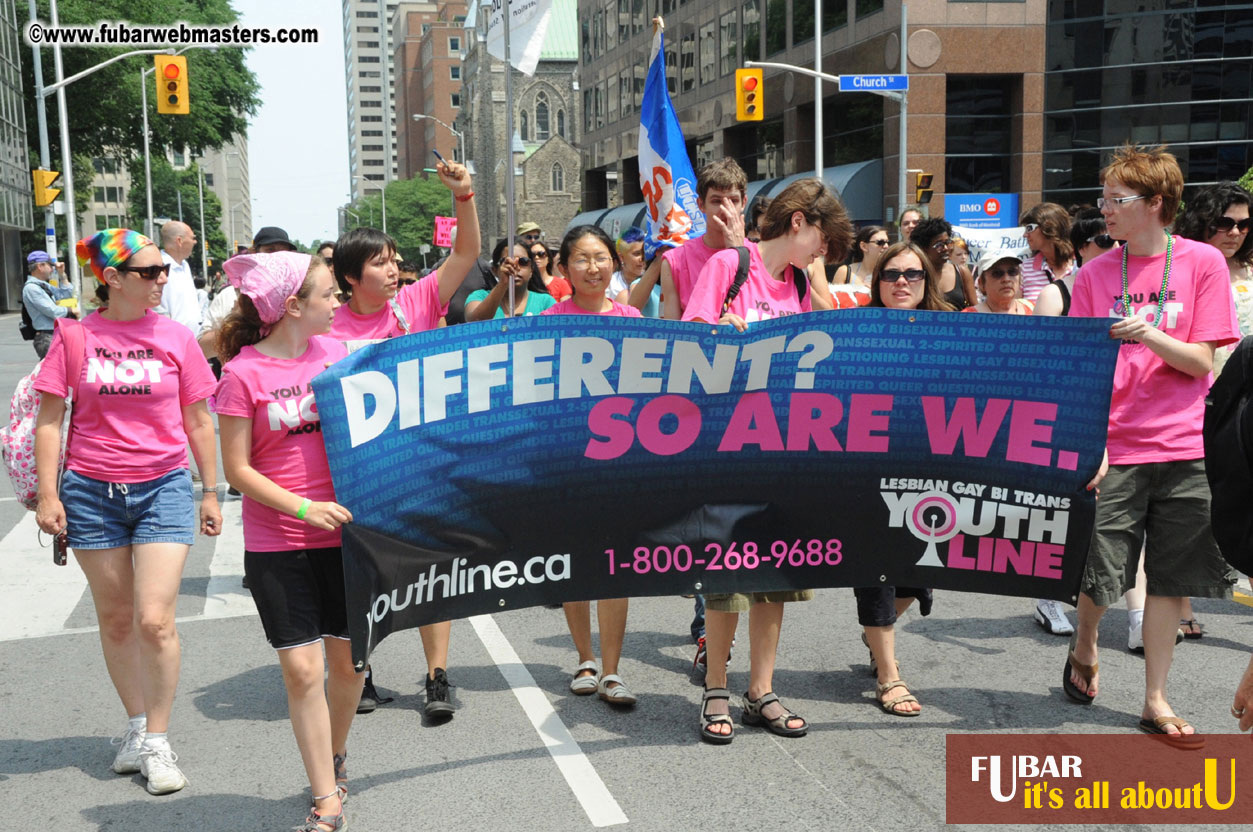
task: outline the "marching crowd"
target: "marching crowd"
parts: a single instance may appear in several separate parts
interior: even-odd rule
[[[50,257],[32,253],[24,296],[42,363],[34,386],[43,394],[35,435],[39,526],[67,539],[93,593],[106,667],[128,717],[112,770],[142,773],[152,794],[175,792],[187,784],[166,734],[181,663],[174,602],[194,531],[213,536],[222,531],[212,409],[217,415],[224,478],[243,498],[245,579],[282,671],[293,729],[314,797],[305,832],[346,829],[348,735],[354,716],[386,701],[351,661],[339,535],[351,512],[337,502],[320,433],[289,429],[317,419],[309,381],[333,362],[371,342],[444,326],[511,316],[569,314],[667,318],[745,328],[764,318],[861,306],[993,314],[1110,317],[1109,337],[1120,342],[1105,458],[1087,488],[1099,490],[1096,521],[1074,627],[1058,602],[1038,600],[1034,615],[1043,628],[1072,637],[1062,670],[1065,695],[1086,705],[1100,694],[1097,632],[1103,612],[1125,594],[1133,611],[1130,645],[1145,652],[1145,696],[1139,727],[1185,746],[1196,733],[1166,701],[1166,682],[1177,637],[1202,635],[1187,598],[1229,598],[1235,579],[1211,537],[1201,429],[1206,391],[1232,345],[1253,326],[1253,246],[1249,193],[1230,183],[1203,189],[1179,212],[1185,182],[1178,165],[1166,150],[1125,147],[1101,171],[1101,196],[1092,207],[1040,203],[1022,215],[1030,255],[1004,249],[973,254],[945,220],[907,208],[896,230],[874,225],[855,230],[838,198],[818,179],[799,180],[772,199],[745,206],[746,175],[732,159],[710,163],[699,174],[698,195],[707,233],[645,262],[643,231],[631,227],[615,241],[597,226],[575,226],[552,248],[534,223],[524,223],[483,262],[471,180],[463,165],[440,162],[436,172],[455,197],[458,230],[450,256],[426,275],[400,260],[394,240],[372,228],[355,228],[311,255],[297,252],[281,228],[259,230],[251,251],[224,262],[226,284],[210,299],[197,293],[186,263],[196,237],[182,222],[163,226],[161,244],[129,229],[108,229],[78,243],[77,255],[95,276],[98,309],[76,321],[50,285]],[[697,596],[691,630],[705,682],[698,732],[707,743],[730,744],[736,731],[726,673],[741,612],[748,614],[749,686],[741,701],[741,721],[786,737],[803,736],[809,725],[773,692],[773,672],[786,604],[809,600],[813,590]],[[893,624],[914,601],[927,616],[935,599],[927,587],[855,588],[857,609],[883,712],[915,718],[923,706],[899,673]],[[597,601],[601,658],[593,650],[589,602],[563,605],[578,659],[568,689],[626,708],[638,700],[618,669],[628,617],[628,599]],[[448,689],[449,621],[419,628],[427,665],[425,714],[435,720],[453,715]],[[1253,723],[1253,662],[1231,708],[1243,731]],[[186,456],[188,445],[197,464],[199,509]],[[57,475],[61,440],[68,439],[63,478]]]

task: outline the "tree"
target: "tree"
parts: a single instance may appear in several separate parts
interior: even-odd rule
[[[451,192],[435,177],[427,178],[418,177],[408,180],[394,180],[386,186],[387,231],[397,242],[398,248],[405,259],[416,260],[420,258],[419,248],[423,245],[433,245],[435,215],[450,216],[453,210]],[[377,190],[371,190],[350,209],[365,223],[373,222],[381,227],[381,201]]]
[[[1253,192],[1253,168],[1251,168],[1237,181],[1241,186],[1247,190]]]
[[[154,217],[178,218],[180,194],[183,220],[191,227],[198,239],[197,245],[188,259],[194,273],[200,274],[201,249],[205,241],[200,240],[200,222],[198,185],[199,171],[195,164],[184,170],[175,170],[164,156],[154,156],[151,161]],[[215,192],[206,187],[203,192],[204,204],[204,227],[209,246],[210,258],[216,262],[224,260],[229,253],[229,244],[221,228],[222,206]],[[146,214],[146,194],[141,184],[130,188],[128,196],[128,207],[133,227],[141,228]],[[129,164],[133,182],[143,183],[143,159],[138,157]],[[159,234],[159,228],[154,228],[154,234]]]
[[[187,50],[190,116],[159,116],[155,109],[155,81],[151,74],[147,80],[150,136],[153,148],[187,145],[197,155],[207,148],[218,148],[247,129],[247,116],[256,114],[260,88],[253,73],[246,66],[242,47],[229,46],[218,49],[195,48]],[[74,152],[95,156],[119,149],[140,152],[143,140],[139,70],[153,66],[151,56],[139,56],[108,66],[66,87],[67,109],[72,116]],[[58,0],[60,25],[93,24],[103,20],[124,20],[136,24],[169,25],[177,21],[198,24],[224,25],[237,22],[239,16],[227,0]],[[63,48],[64,73],[67,77],[119,54],[139,48],[158,48],[151,45],[120,45],[116,47]],[[40,49],[46,85],[55,79],[52,48]],[[29,53],[23,45],[23,88],[35,89]],[[36,124],[34,95],[25,97],[26,124]],[[59,157],[59,136],[54,128],[50,133],[54,159]],[[41,20],[49,21],[47,0],[37,2]],[[49,123],[55,125],[55,96],[49,96]]]

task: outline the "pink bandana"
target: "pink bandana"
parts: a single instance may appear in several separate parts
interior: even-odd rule
[[[285,313],[285,301],[299,291],[310,269],[311,255],[289,251],[280,251],[271,253],[245,254],[234,256],[223,264],[229,283],[252,301],[262,322],[261,335],[265,337]]]

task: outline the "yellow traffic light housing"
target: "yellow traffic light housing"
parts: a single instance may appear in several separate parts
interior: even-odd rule
[[[927,204],[931,201],[934,192],[931,187],[933,174],[924,172],[916,173],[916,183],[915,204],[922,205]]]
[[[155,74],[157,86],[156,102],[158,114],[189,114],[189,102],[187,62],[185,56],[157,55],[155,59]]]
[[[737,69],[735,74],[736,96],[736,116],[738,121],[760,121],[764,119],[763,78],[763,69]]]
[[[51,205],[60,193],[61,189],[49,187],[60,176],[60,172],[48,170],[37,169],[32,171],[34,190],[34,199],[36,207],[45,207]]]

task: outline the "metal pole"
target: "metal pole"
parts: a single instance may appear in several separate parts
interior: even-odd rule
[[[68,242],[69,247],[75,245],[78,233],[69,131],[68,117],[64,85],[56,89],[64,185],[65,212]],[[83,298],[83,290],[77,257],[71,256],[66,258],[68,262],[68,274],[77,296]],[[64,80],[64,70],[60,43],[54,45],[54,67],[58,84]],[[55,28],[59,26],[57,0],[50,0],[50,23]]]
[[[145,234],[152,239],[154,232],[154,221],[152,181],[150,158],[150,145],[146,87],[146,70],[141,68],[140,74],[142,102],[145,180],[146,204]]]
[[[897,221],[899,226],[900,215],[907,203],[907,179],[908,175],[907,152],[907,142],[908,90],[901,92],[900,104],[899,143],[898,151],[899,161],[899,171]],[[900,50],[901,74],[906,75],[908,71],[907,46],[907,16],[906,5],[902,2],[901,9]]]
[[[393,97],[390,91],[391,59],[389,49],[389,34],[391,30],[390,21],[387,17],[387,7],[386,0],[378,0],[379,29],[381,84],[383,97],[384,123],[391,126],[385,132],[385,145],[386,150],[384,182],[390,182],[392,178],[392,161],[395,157],[395,139],[394,112],[392,108]]]
[[[50,146],[48,136],[46,110],[46,100],[42,93],[43,85],[43,78],[40,48],[37,44],[32,46],[34,77],[37,95],[37,107],[36,111],[40,146],[40,168],[47,170],[51,170]],[[57,256],[57,245],[55,225],[55,211],[53,205],[47,205],[44,210],[45,251],[55,260]],[[31,21],[37,20],[37,10],[35,0],[30,0],[29,7]]]
[[[823,82],[821,78],[815,76],[814,85],[814,96],[815,116],[814,120],[815,138],[815,175],[822,180],[824,167],[823,148]],[[815,71],[821,73],[822,69],[822,0],[815,0],[814,5],[815,35]]]
[[[200,224],[200,236],[202,271],[202,275],[208,287],[207,256],[207,239],[205,233],[205,224],[203,190],[203,171],[197,162],[198,174],[198,186],[199,202]]]
[[[514,132],[511,50],[510,42],[511,4],[508,0],[502,4],[503,18],[503,38],[505,61],[504,69],[506,105],[505,135],[507,174],[505,179],[506,193],[506,226],[504,235],[507,241],[506,251],[512,256],[512,239],[515,226],[515,183],[512,139]],[[509,302],[507,315],[512,316],[515,308],[515,294],[514,283],[510,279],[508,288]]]
[[[183,223],[184,219],[181,197],[181,184],[177,179],[177,174],[176,176],[176,191],[177,205],[179,217],[179,221]]]

